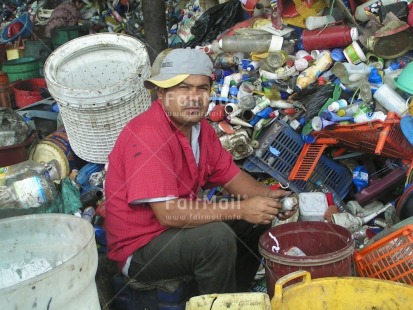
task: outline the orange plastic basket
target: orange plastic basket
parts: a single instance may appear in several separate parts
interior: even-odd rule
[[[289,175],[289,180],[306,180],[311,173],[314,166],[317,162],[322,153],[327,146],[336,144],[352,150],[363,152],[369,154],[373,154],[413,161],[413,147],[405,137],[400,127],[400,116],[393,112],[388,112],[387,117],[384,121],[376,120],[369,122],[345,125],[336,125],[327,127],[320,131],[315,131],[311,133],[317,140],[312,144],[306,144],[301,152],[296,164]],[[320,149],[320,144],[324,146]],[[311,165],[305,165],[307,163]]]
[[[413,224],[409,224],[383,238],[358,252],[356,251],[353,255],[356,268],[360,276],[394,281],[403,283],[413,285]]]

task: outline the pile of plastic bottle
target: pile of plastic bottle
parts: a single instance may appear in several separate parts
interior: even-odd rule
[[[285,120],[296,130],[306,136],[314,130],[318,131],[330,125],[359,123],[377,120],[385,121],[388,111],[395,112],[400,116],[409,115],[409,101],[413,89],[406,88],[405,77],[397,82],[397,76],[410,75],[410,69],[403,71],[410,61],[412,52],[408,49],[400,55],[377,56],[372,41],[378,39],[373,35],[368,36],[363,29],[366,20],[358,8],[355,16],[361,24],[353,25],[338,8],[328,10],[325,15],[308,17],[305,21],[305,29],[284,24],[277,30],[270,13],[273,8],[269,7],[259,16],[253,16],[247,26],[234,26],[212,42],[197,47],[210,55],[214,62],[213,86],[210,111],[208,116],[222,138],[223,145],[232,152],[234,159],[242,159],[252,153],[257,135],[262,128],[269,125],[275,117]],[[317,116],[310,119],[305,117],[307,99],[325,84],[337,85],[340,95],[338,99],[327,106],[321,105]],[[343,21],[348,24],[332,24],[338,21]],[[398,25],[408,24],[400,20]],[[369,44],[363,45],[367,37]],[[245,145],[241,152],[240,144]],[[410,31],[406,30],[406,35],[410,35]],[[388,37],[378,37],[383,40]]]

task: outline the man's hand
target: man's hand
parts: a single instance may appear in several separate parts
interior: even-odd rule
[[[282,203],[272,198],[260,196],[256,196],[251,198],[244,200],[240,202],[241,210],[241,218],[246,221],[255,224],[270,224],[275,218],[279,213],[279,211],[282,207]]]
[[[291,194],[291,192],[290,191],[280,190],[269,190],[267,196],[277,201],[279,201],[283,198]],[[284,210],[280,210],[280,211],[277,215],[277,217],[281,220],[285,220],[289,218],[296,213],[298,208],[298,204],[295,206],[294,206],[293,210],[288,210],[290,211]]]

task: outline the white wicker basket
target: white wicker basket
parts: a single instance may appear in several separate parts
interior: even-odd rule
[[[44,68],[46,82],[50,93],[59,105],[64,125],[72,148],[76,155],[89,162],[98,163],[106,163],[109,154],[120,132],[127,122],[147,109],[151,101],[149,91],[144,88],[143,81],[150,76],[150,61],[145,45],[136,38],[126,35],[114,33],[101,33],[79,37],[64,44],[54,51],[47,59]]]

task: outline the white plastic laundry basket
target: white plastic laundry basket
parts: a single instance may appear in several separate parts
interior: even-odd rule
[[[148,53],[144,44],[132,36],[114,33],[101,33],[79,37],[64,44],[54,51],[47,59],[44,68],[46,82],[50,93],[59,105],[63,121],[71,147],[77,156],[89,162],[98,163],[106,163],[109,154],[120,132],[127,122],[147,109],[151,101],[149,91],[144,88],[143,81],[150,76],[150,63]]]

